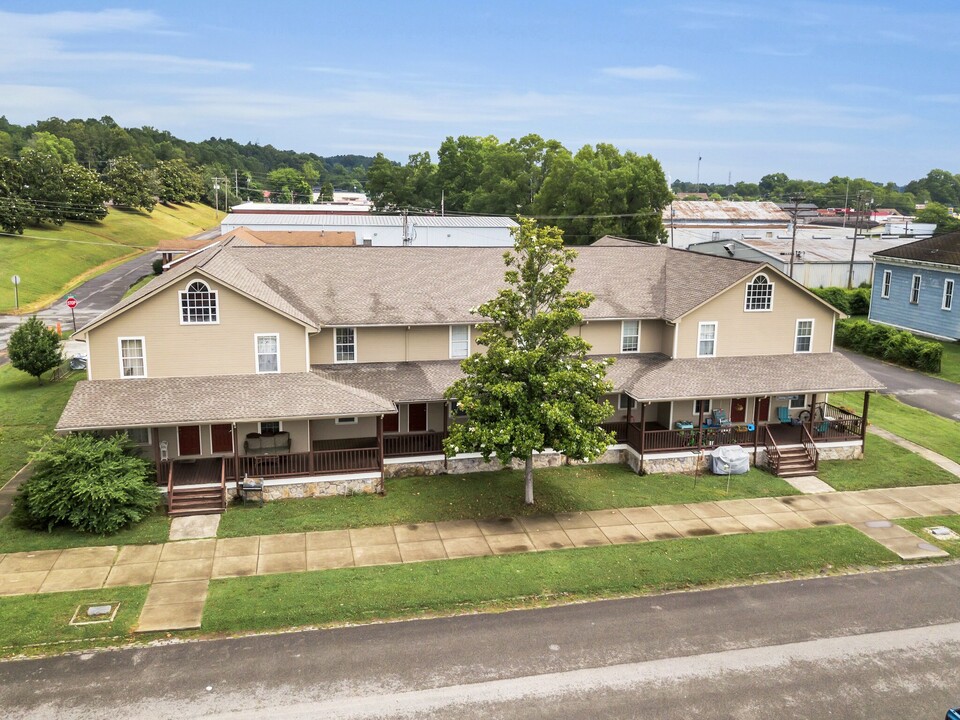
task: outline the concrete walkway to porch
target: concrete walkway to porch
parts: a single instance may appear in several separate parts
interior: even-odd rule
[[[749,533],[849,524],[907,560],[946,556],[942,550],[890,522],[899,518],[960,513],[960,484],[926,486],[616,509],[477,521],[465,520],[248,537],[173,541],[156,545],[98,547],[16,553],[0,556],[0,596],[151,585],[138,627],[140,632],[199,628],[208,584],[215,579],[439,560],[728,534]]]

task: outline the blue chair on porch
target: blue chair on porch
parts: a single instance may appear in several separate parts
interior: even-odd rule
[[[778,418],[781,424],[793,424],[792,420],[789,413],[789,408],[786,406],[777,406],[777,412]]]
[[[714,409],[712,412],[714,423],[722,428],[731,426],[731,422],[723,409]]]

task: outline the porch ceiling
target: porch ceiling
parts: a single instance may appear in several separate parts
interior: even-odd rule
[[[397,411],[393,402],[363,389],[345,386],[311,373],[282,373],[276,374],[210,376],[82,381],[77,384],[62,414],[56,429],[63,431],[87,429],[266,420],[390,414]]]

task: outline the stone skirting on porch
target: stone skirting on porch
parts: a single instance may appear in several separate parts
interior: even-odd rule
[[[446,459],[441,455],[399,458],[387,458],[384,463],[384,478],[392,478],[437,475],[442,474],[465,474],[479,472],[503,470],[506,466],[495,458],[485,462],[480,453],[468,453]],[[534,455],[534,468],[557,467],[566,464],[583,464],[554,451],[547,451]],[[622,446],[617,445],[611,447],[592,463],[608,463],[617,464],[623,462]],[[514,459],[508,466],[515,470],[522,470],[525,462]]]

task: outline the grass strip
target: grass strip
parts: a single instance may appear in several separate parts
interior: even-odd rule
[[[163,513],[163,508],[161,507],[141,522],[111,535],[98,535],[83,533],[67,528],[59,527],[49,532],[20,528],[9,516],[0,521],[0,552],[7,553],[81,547],[95,547],[111,545],[152,544],[167,542],[169,536],[170,518]]]
[[[221,580],[211,581],[202,627],[203,632],[238,632],[275,630],[289,627],[403,618],[462,611],[536,605],[560,599],[571,600],[641,594],[823,571],[898,563],[896,555],[849,527],[838,526],[752,535],[734,535],[534,553]]]
[[[920,456],[883,438],[867,434],[864,459],[859,461],[841,460],[820,462],[819,478],[838,491],[957,483],[960,479]]]
[[[148,591],[148,586],[140,586],[84,591],[5,597],[0,599],[0,656],[4,657],[24,653],[38,653],[60,652],[91,646],[103,645],[105,640],[121,642],[129,638],[132,627],[137,621]],[[111,622],[79,626],[69,624],[79,605],[120,602],[120,608],[115,619]]]
[[[754,469],[744,475],[732,476],[729,495],[726,491],[727,476],[650,475],[639,476],[624,465],[583,465],[543,469],[535,471],[534,490],[536,505],[530,507],[523,504],[523,472],[509,470],[458,475],[387,479],[385,496],[366,495],[292,500],[266,503],[264,507],[232,507],[222,516],[218,537],[231,537],[463,519],[481,519],[629,507],[797,494],[792,486],[766,472]]]
[[[924,531],[926,527],[945,526],[960,535],[960,516],[954,515],[899,519],[895,521],[899,525],[912,532],[925,541],[935,545],[948,552],[951,556],[956,557],[960,556],[960,539],[941,539]]]
[[[892,396],[873,393],[870,400],[868,419],[870,423],[938,453],[960,463],[960,425],[957,421],[941,417],[925,410],[906,405]],[[831,402],[840,406],[846,406],[858,414],[862,412],[863,393],[837,393],[831,395]]]

